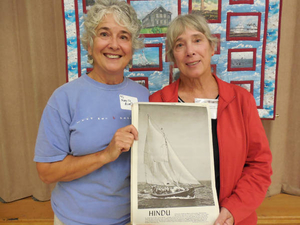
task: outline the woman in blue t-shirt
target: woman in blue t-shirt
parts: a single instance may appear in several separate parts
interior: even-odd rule
[[[51,195],[51,204],[55,215],[54,224],[125,224],[130,222],[130,148],[138,136],[137,130],[131,123],[131,112],[127,102],[148,101],[149,92],[146,88],[124,76],[124,68],[131,63],[134,50],[143,47],[143,42],[139,39],[140,25],[133,7],[124,1],[110,0],[97,0],[93,6],[89,9],[84,22],[85,31],[82,37],[82,44],[88,52],[88,60],[93,66],[93,71],[63,85],[54,91],[45,108],[41,120],[36,145],[34,159],[37,163],[37,168],[40,178],[46,183],[52,183],[57,182],[56,186]]]

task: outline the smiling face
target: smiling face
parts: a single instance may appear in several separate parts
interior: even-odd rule
[[[194,29],[186,28],[184,32],[176,38],[174,48],[173,46],[173,51],[175,62],[178,67],[180,71],[180,76],[190,78],[199,78],[200,76],[211,75],[211,58],[214,54],[214,48],[210,44],[208,40],[204,34]]]
[[[102,20],[97,27],[95,31],[96,35],[93,39],[93,47],[88,46],[88,53],[92,56],[94,63],[94,71],[103,78],[111,75],[115,76],[119,76],[123,79],[123,73],[124,69],[132,58],[133,53],[131,33],[124,27],[119,25],[115,20],[112,14],[107,14]]]

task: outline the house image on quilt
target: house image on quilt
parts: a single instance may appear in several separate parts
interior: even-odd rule
[[[142,19],[142,26],[145,28],[149,28],[159,26],[168,26],[171,21],[171,12],[166,10],[161,6],[159,6],[153,10]]]

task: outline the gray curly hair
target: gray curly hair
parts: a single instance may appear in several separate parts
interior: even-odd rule
[[[93,47],[93,38],[96,35],[95,30],[105,15],[111,13],[118,24],[128,29],[132,36],[132,44],[133,50],[139,49],[144,47],[143,40],[139,38],[141,27],[141,23],[137,17],[137,15],[133,7],[124,1],[116,0],[95,0],[95,4],[90,8],[87,14],[84,19],[84,31],[81,37],[81,41],[84,48],[88,51],[88,46]],[[93,59],[91,55],[88,55],[88,62],[93,65]]]

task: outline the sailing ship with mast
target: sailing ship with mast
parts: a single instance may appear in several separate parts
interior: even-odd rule
[[[150,59],[147,58],[145,52],[145,51],[143,48],[138,55],[137,59],[135,61],[134,59],[133,68],[150,68],[159,67],[159,65]]]
[[[163,128],[158,128],[148,114],[148,125],[147,129],[144,153],[145,175],[146,179],[146,183],[151,186],[150,194],[155,197],[162,198],[170,197],[173,198],[180,198],[184,197],[191,198],[195,198],[195,187],[201,186],[200,182],[191,174],[176,154],[167,138]]]

